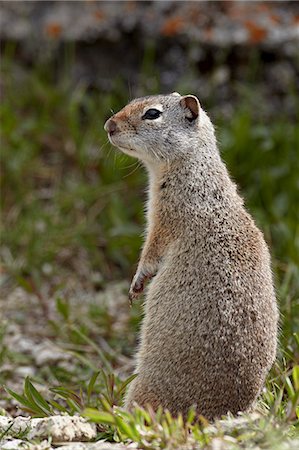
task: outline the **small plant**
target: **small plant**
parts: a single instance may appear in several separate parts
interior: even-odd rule
[[[184,421],[181,415],[175,418],[166,410],[159,409],[156,413],[150,408],[146,409],[136,407],[132,414],[117,407],[112,409],[107,404],[102,411],[88,408],[82,413],[86,418],[98,424],[101,431],[99,436],[107,438],[112,437],[114,441],[127,443],[132,441],[136,443],[138,448],[146,450],[165,449],[200,448],[228,448],[234,450],[249,448],[262,448],[274,450],[288,449],[288,436],[290,432],[288,428],[278,423],[272,415],[264,416],[257,414],[250,415],[242,414],[236,418],[228,415],[210,425],[203,417],[196,417],[194,409],[190,409],[188,416]]]
[[[84,411],[83,415],[90,420],[100,425],[102,432],[105,430],[106,435],[113,435],[116,442],[123,442],[132,441],[138,443],[138,448],[149,449],[180,448],[190,440],[194,440],[194,437],[191,438],[190,434],[195,428],[194,422],[195,416],[195,411],[191,409],[188,417],[185,422],[180,414],[177,418],[173,418],[167,410],[163,411],[161,407],[156,413],[151,408],[147,409],[136,407],[132,414],[119,408],[111,408],[108,403],[103,402],[104,409],[101,411],[89,408]],[[198,425],[196,428],[198,438],[202,440],[202,432]]]
[[[27,412],[31,415],[35,417],[47,417],[54,414],[53,405],[42,396],[33,385],[28,376],[25,381],[24,387],[23,394],[19,394],[10,389],[6,387],[6,391],[15,399],[20,403],[22,409]]]
[[[292,369],[281,370],[277,364],[274,369],[279,372],[279,374],[268,380],[265,391],[262,396],[261,407],[263,407],[277,417],[295,425],[299,426],[299,366],[295,365]]]
[[[6,390],[10,396],[14,398],[20,404],[22,409],[34,417],[47,417],[59,413],[66,413],[72,415],[76,413],[82,413],[83,410],[89,407],[107,407],[112,408],[115,406],[121,406],[126,387],[137,375],[133,375],[123,381],[113,374],[107,374],[102,370],[94,373],[86,385],[77,389],[60,386],[50,388],[49,390],[53,397],[49,399],[45,398],[34,386],[29,377],[26,378],[24,385],[23,393],[19,394],[7,387]],[[97,386],[96,384],[99,376],[101,380]]]

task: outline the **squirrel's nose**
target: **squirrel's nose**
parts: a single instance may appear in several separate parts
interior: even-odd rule
[[[108,119],[105,124],[104,127],[105,131],[112,135],[116,132],[117,128],[117,126],[116,122],[112,119]]]

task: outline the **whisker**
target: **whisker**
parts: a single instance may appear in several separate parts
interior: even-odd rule
[[[136,164],[136,167],[130,172],[122,177],[122,179],[123,179],[131,175],[138,169],[142,166],[142,163],[139,161],[138,161],[134,164]]]
[[[155,156],[157,160],[161,160],[162,159],[163,161],[163,157],[162,155],[158,150],[157,148],[155,151],[153,147],[151,147],[151,150],[154,155]],[[146,148],[147,150],[147,146],[145,143]]]
[[[99,149],[100,151],[104,148],[110,143],[109,139],[107,139],[105,143],[100,146]]]
[[[151,150],[152,152],[156,158],[157,159],[159,160],[158,156],[154,149],[152,147]],[[148,148],[147,144],[144,144],[146,148],[146,149],[148,153]]]
[[[151,149],[154,154],[157,160],[158,159],[159,160],[160,159],[159,156],[159,151],[158,153],[157,148],[155,151],[152,147]]]
[[[128,77],[127,81],[129,93],[129,102],[131,102],[132,98],[132,91],[130,81]]]
[[[111,152],[113,149],[113,147],[110,142],[108,138],[107,141],[99,148],[99,152],[102,152],[107,146],[107,145],[111,144],[110,145],[108,152],[105,152],[105,159],[108,159],[110,156]]]
[[[108,146],[108,152],[104,152],[104,150],[107,146],[108,144],[109,146],[110,142],[107,138],[107,141],[102,145],[98,148],[99,153],[103,153],[105,157],[105,159],[109,158],[110,154],[113,149],[113,148],[111,144],[109,148]]]
[[[106,154],[105,159],[106,157],[106,161],[109,157],[110,158],[111,153],[113,149],[113,148],[111,145],[107,153]]]
[[[114,155],[113,168],[115,171],[116,166],[117,152],[114,152]]]
[[[127,166],[123,167],[120,168],[124,170],[125,170],[130,168],[134,166],[138,163],[138,161],[136,162],[135,160],[135,162]]]

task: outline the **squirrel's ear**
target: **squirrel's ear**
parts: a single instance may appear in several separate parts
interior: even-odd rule
[[[188,95],[181,98],[180,103],[181,106],[184,110],[185,115],[188,120],[191,121],[195,121],[198,117],[199,115],[200,105],[199,101],[196,96],[192,95]]]

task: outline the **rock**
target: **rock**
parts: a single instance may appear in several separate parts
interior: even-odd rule
[[[46,364],[51,364],[56,363],[60,361],[67,361],[71,360],[71,355],[67,353],[49,341],[44,341],[40,344],[36,345],[32,348],[32,355],[35,361],[36,365],[40,367]]]
[[[12,440],[7,440],[4,442],[0,442],[1,446],[1,450],[54,450],[49,443],[50,442],[44,441],[38,444],[33,444],[20,439],[10,439]]]
[[[137,449],[137,445],[135,444],[126,445],[122,444],[113,443],[109,443],[105,441],[98,441],[94,443],[77,443],[63,444],[60,448],[64,450],[122,450]]]
[[[226,443],[220,438],[214,438],[213,440],[212,438],[209,448],[209,450],[224,450],[228,449],[228,447]]]
[[[8,439],[4,441],[0,441],[1,450],[54,450],[54,448],[58,449],[67,450],[124,450],[137,449],[137,444],[131,444],[127,445],[114,443],[109,443],[105,441],[99,441],[92,443],[79,442],[73,443],[66,443],[52,447],[49,442],[45,440],[37,444],[35,444],[19,439]]]
[[[11,423],[12,419],[6,416],[1,416],[0,414],[0,433],[2,434],[7,428]]]
[[[26,434],[31,428],[31,419],[26,417],[21,417],[21,416],[14,419],[10,417],[4,416],[0,416],[0,434],[4,433],[5,435],[10,436],[14,436],[22,434]],[[43,420],[41,419],[36,419],[39,420]]]
[[[217,45],[223,47],[240,44],[254,44],[279,45],[289,42],[294,42],[299,36],[297,17],[299,9],[297,2],[286,2],[282,1],[272,2],[251,1],[237,2],[179,2],[170,0],[166,2],[150,1],[146,2],[126,1],[104,2],[90,2],[82,1],[72,2],[62,1],[42,2],[37,1],[25,2],[1,2],[1,15],[0,24],[2,38],[23,41],[35,40],[70,41],[80,41],[93,42],[98,39],[104,39],[113,42],[120,42],[126,35],[137,31],[144,42],[147,38],[177,39],[182,43],[185,37],[194,41]]]
[[[84,418],[77,416],[71,416],[65,415],[63,416],[58,415],[45,418],[18,417],[14,419],[0,415],[0,433],[4,433],[6,431],[8,436],[25,435],[28,440],[32,440],[47,439],[51,437],[52,442],[89,441],[96,437],[96,425],[88,422]]]
[[[25,442],[19,439],[11,439],[13,440],[8,440],[3,443],[0,442],[1,444],[1,449],[4,450],[15,450],[22,449],[20,448],[26,449],[26,446],[23,445],[24,443]]]
[[[34,367],[28,366],[20,366],[15,369],[15,374],[23,378],[30,377],[34,376],[35,372],[36,372]]]
[[[239,88],[254,75],[254,91],[263,95],[266,99],[258,103],[265,106],[263,111],[259,112],[262,118],[276,114],[278,109],[285,111],[293,119],[297,119],[296,105],[290,94],[298,83],[297,59],[299,36],[299,2],[265,2],[261,1],[223,2],[182,2],[170,0],[166,2],[152,1],[79,1],[73,2],[61,1],[1,2],[0,35],[4,45],[11,40],[17,43],[17,60],[25,63],[38,61],[46,64],[52,59],[57,59],[61,63],[61,48],[70,49],[69,42],[76,49],[70,73],[70,79],[74,83],[109,92],[115,88],[115,77],[110,74],[119,74],[121,80],[130,86],[130,97],[136,97],[159,90],[166,92],[177,91],[198,93],[204,106],[211,96],[217,111],[227,109],[227,103],[238,102]],[[82,257],[72,263],[79,266],[86,279],[90,278],[87,269],[88,263],[81,264]],[[143,61],[152,66],[145,76],[140,72]],[[276,61],[286,65],[282,75],[276,69]],[[217,71],[219,63],[229,65],[229,72],[223,70]],[[258,55],[261,62],[259,72],[254,67]],[[44,266],[46,272],[53,269]],[[215,76],[210,77],[215,68]],[[276,89],[276,79],[280,89]],[[39,231],[44,226],[38,224]]]
[[[30,423],[31,425],[31,429],[28,434],[28,439],[39,439],[51,437],[53,442],[83,441],[90,441],[96,437],[96,425],[88,422],[84,418],[77,416],[60,416],[58,415],[47,418],[39,419],[31,419]]]

